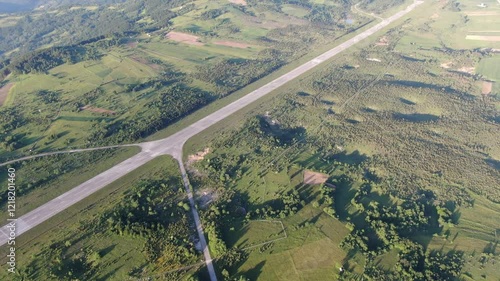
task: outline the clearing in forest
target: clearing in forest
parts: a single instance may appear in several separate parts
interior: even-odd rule
[[[209,152],[210,154],[210,148],[205,148],[204,150],[196,153],[197,154],[188,155],[188,162],[187,160],[188,165],[193,163],[196,162],[203,160],[205,155],[206,156]]]
[[[305,170],[304,173],[304,178],[303,183],[306,184],[314,185],[321,184],[325,183],[329,177],[327,174],[320,173],[311,171],[309,170]]]
[[[494,84],[490,81],[483,81],[482,86],[482,93],[483,95],[487,95],[491,93],[493,85]]]
[[[199,37],[197,36],[179,32],[171,31],[166,36],[166,38],[175,41],[192,45],[196,45],[199,46],[204,45],[203,43],[199,42]]]
[[[385,46],[389,45],[389,38],[388,40],[387,36],[382,36],[384,37],[381,37],[377,43],[374,45],[381,46]]]
[[[470,67],[465,66],[463,67],[462,67],[456,70],[463,73],[474,74],[475,70],[475,67],[474,66],[470,66]]]
[[[442,68],[449,69],[453,63],[451,61],[449,62],[441,63],[440,65]]]
[[[14,83],[9,83],[0,88],[0,106],[2,106],[6,99],[10,90],[14,85]]]

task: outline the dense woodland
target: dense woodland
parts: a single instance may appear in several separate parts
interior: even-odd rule
[[[66,9],[64,13],[58,14],[47,14],[35,17],[30,14],[25,15],[13,26],[4,27],[0,28],[0,55],[5,52],[19,48],[18,54],[22,55],[46,45],[70,45],[96,37],[129,31],[140,31],[168,26],[169,20],[178,15],[171,12],[168,9],[180,6],[190,1],[184,0],[169,1],[151,0],[135,0],[120,4],[124,1],[61,1],[53,6],[45,9],[65,8],[69,5],[81,5],[104,4],[96,10],[78,9],[72,10]],[[140,14],[144,11],[154,20],[154,24],[136,24],[140,18]],[[106,4],[116,4],[122,5],[123,9],[108,9]],[[67,35],[61,37],[63,33]]]

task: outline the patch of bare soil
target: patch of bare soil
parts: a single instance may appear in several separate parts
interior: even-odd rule
[[[444,62],[446,63],[441,63],[440,67],[441,66],[443,68],[447,69],[451,68],[452,62]]]
[[[493,85],[493,82],[489,81],[483,81],[482,86],[482,93],[483,95],[487,95],[491,93]]]
[[[229,0],[229,2],[232,2],[230,3],[241,5],[246,6],[247,4],[246,0]]]
[[[147,60],[145,58],[134,56],[130,56],[130,60],[131,59],[137,62],[148,66],[155,70],[160,70],[161,68],[161,66],[157,64],[151,63]]]
[[[0,106],[2,106],[6,99],[10,90],[14,85],[14,83],[9,83],[0,88]]]
[[[231,47],[242,48],[242,49],[250,47],[251,45],[239,42],[229,41],[215,41],[214,44],[219,45],[227,46]]]
[[[489,36],[471,35],[467,35],[466,38],[466,40],[472,40],[485,41],[496,42],[500,42],[500,36]]]
[[[113,115],[117,113],[114,111],[108,110],[106,109],[93,107],[87,105],[79,109],[89,111],[91,112],[104,114],[111,115]]]
[[[304,173],[304,178],[303,183],[306,184],[314,185],[321,184],[325,183],[329,177],[327,174],[320,173],[311,171],[309,170],[305,170]]]
[[[142,64],[148,64],[148,62],[145,58],[134,56],[130,56],[131,59]]]
[[[186,167],[189,172],[192,173],[197,176],[202,176],[202,175],[197,169],[193,167],[193,164],[200,161],[204,159],[205,156],[209,153],[210,153],[210,148],[205,148],[204,150],[196,153],[197,154],[188,155],[188,158],[186,163]]]
[[[205,148],[204,150],[196,153],[197,154],[188,155],[188,162],[187,160],[188,165],[202,160],[204,159],[204,155],[205,157],[209,152],[210,154],[210,148]]]
[[[381,46],[385,46],[389,45],[389,41],[387,37],[386,36],[382,36],[384,37],[381,37],[377,43],[374,45]]]
[[[128,46],[126,47],[132,48],[136,48],[138,46],[138,42],[136,41],[132,41],[134,42],[130,42],[126,44]]]
[[[457,71],[470,74],[474,74],[475,68],[476,67],[464,67],[466,66],[462,67],[458,69],[457,70]]]
[[[283,28],[287,26],[287,24],[286,23],[282,23],[274,21],[263,21],[261,26],[267,29],[272,29]]]
[[[192,45],[195,45],[200,46],[204,45],[203,43],[199,42],[199,37],[194,35],[179,32],[171,31],[166,36],[166,38],[175,41]]]

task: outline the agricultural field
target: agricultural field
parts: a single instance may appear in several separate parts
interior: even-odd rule
[[[491,89],[488,90],[490,95],[494,95],[498,96],[500,93],[500,54],[497,54],[490,57],[485,58],[481,59],[477,66],[477,73],[481,75],[492,84]]]
[[[40,229],[24,234],[16,242],[19,248],[17,259],[20,266],[18,280],[60,280],[73,279],[96,280],[123,280],[131,278],[138,279],[152,276],[158,280],[172,280],[172,278],[186,278],[194,274],[199,270],[201,257],[196,253],[193,229],[189,227],[191,218],[185,201],[186,197],[176,161],[169,157],[164,156],[156,159],[81,202],[64,213],[50,220]],[[12,278],[7,271],[1,271],[0,279]],[[154,202],[156,207],[148,210],[149,202]],[[159,216],[168,217],[168,219],[159,219]],[[187,264],[193,266],[184,268]]]

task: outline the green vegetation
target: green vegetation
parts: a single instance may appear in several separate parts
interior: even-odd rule
[[[376,14],[383,14],[385,13],[392,8],[396,7],[400,7],[400,6],[407,1],[403,0],[389,1],[385,0],[363,0],[362,2],[361,0],[359,7],[364,11],[372,12]]]
[[[497,100],[500,95],[500,56],[497,54],[492,56],[481,59],[477,67],[477,73],[481,75],[486,79],[494,81],[493,88],[491,95],[496,97]]]
[[[277,217],[283,222],[288,238],[247,250],[239,263],[229,266],[224,264],[224,258],[217,259],[218,269],[234,279],[242,275],[250,279],[269,280],[321,280],[327,276],[342,280],[494,280],[499,273],[494,263],[498,260],[497,242],[498,218],[500,214],[497,135],[499,103],[494,90],[492,98],[481,96],[481,75],[493,80],[496,56],[490,49],[454,49],[460,42],[445,41],[445,46],[431,38],[440,32],[436,18],[416,17],[396,26],[369,43],[293,82],[231,119],[188,142],[186,150],[189,154],[209,146],[212,152],[193,167],[194,186],[201,191],[216,187],[217,200],[205,210],[210,213],[216,207],[225,221],[217,225],[219,236],[228,250],[245,248],[243,241],[263,241],[261,233],[267,233],[269,241],[280,236],[264,227],[248,224],[247,220],[257,213],[276,218],[273,205],[297,190],[302,202],[295,211]],[[328,175],[328,185],[308,186],[301,183],[304,168],[311,169]],[[335,224],[337,231],[324,231],[325,225]],[[320,263],[335,250],[336,254],[325,264]],[[470,73],[468,67],[478,65],[476,72]],[[317,249],[318,254],[303,248]],[[323,241],[325,234],[332,240]],[[339,275],[340,266],[345,270]]]
[[[482,79],[499,80],[495,43],[484,37],[495,33],[496,17],[483,14],[475,2],[426,2],[411,18],[397,23],[371,40],[286,85],[252,106],[213,127],[189,142],[185,150],[192,153],[209,147],[211,152],[198,162],[189,161],[189,170],[210,251],[221,279],[229,280],[494,280],[500,273],[496,265],[500,209],[498,127],[498,82],[490,95],[481,95]],[[1,48],[7,60],[2,63],[3,84],[14,83],[1,110],[1,157],[8,158],[31,152],[129,142],[160,135],[154,133],[167,128],[172,132],[183,118],[190,121],[231,100],[245,86],[254,87],[330,42],[375,19],[359,13],[347,16],[353,3],[346,1],[248,1],[246,6],[220,1],[136,1],[112,4],[113,9],[74,8],[47,17],[52,23],[80,15],[96,21],[124,16],[115,26],[104,25],[92,39],[86,25],[74,38],[62,36],[65,47],[49,47],[33,52],[8,53],[19,47],[19,42]],[[139,278],[159,274],[168,279],[204,280],[206,274],[199,263],[201,256],[195,249],[189,211],[174,162],[160,158],[111,185],[100,201],[58,230],[33,239],[44,242],[19,254],[28,266],[20,272],[33,279],[110,279]],[[363,1],[358,8],[385,16],[384,12],[405,4],[400,1]],[[36,174],[43,160],[19,168],[20,173],[34,174],[35,181],[50,185],[60,174]],[[60,155],[51,166],[70,175],[83,168]],[[55,44],[46,25],[30,34],[46,34],[41,41],[25,46],[34,50],[44,44]],[[0,29],[15,34],[27,25],[24,15]],[[306,170],[317,171],[326,183],[306,184]],[[25,189],[27,198],[37,194],[33,184]],[[71,210],[97,201],[95,195]],[[497,13],[499,8],[493,5],[487,12]],[[82,165],[97,156],[82,159]],[[57,218],[40,227],[48,228]]]
[[[199,267],[200,255],[194,250],[193,231],[190,213],[183,206],[187,200],[179,173],[177,162],[169,157],[159,157],[76,205],[60,215],[52,219],[42,226],[18,238],[19,250],[17,254],[19,269],[15,280],[42,280],[91,279],[122,280],[130,278],[141,278],[147,276],[158,276],[168,280],[194,274]],[[0,277],[12,279],[4,271]],[[187,265],[194,265],[194,268],[179,269]],[[50,231],[40,229],[51,225]]]
[[[348,3],[342,2],[342,8],[312,4],[306,1],[270,4],[263,1],[251,2],[246,8],[221,0],[207,4],[200,0],[186,5],[183,1],[171,1],[165,4],[155,1],[142,2],[138,0],[115,5],[113,9],[71,9],[66,13],[51,13],[48,17],[51,23],[30,23],[44,30],[42,34],[52,34],[46,29],[69,17],[74,18],[82,12],[82,17],[107,17],[110,23],[121,6],[130,18],[124,17],[125,21],[142,23],[127,29],[115,22],[117,30],[108,30],[106,25],[92,37],[75,34],[77,38],[67,41],[69,45],[61,47],[55,46],[31,52],[20,51],[2,63],[3,85],[9,83],[13,85],[0,112],[4,119],[0,121],[4,146],[0,154],[5,159],[31,153],[57,150],[70,147],[84,147],[137,141],[171,125],[189,114],[218,99],[225,97],[281,68],[357,26],[367,22],[363,19],[355,19],[349,27],[331,22],[342,22],[341,10],[348,10]],[[315,13],[293,16],[280,11],[283,5],[302,9],[320,7]],[[0,29],[11,37],[27,25],[23,18],[14,26]],[[167,20],[149,13],[154,9],[172,11]],[[166,36],[172,30],[179,32],[177,36],[191,36],[189,40]],[[136,16],[130,14],[137,5],[142,12]]]

